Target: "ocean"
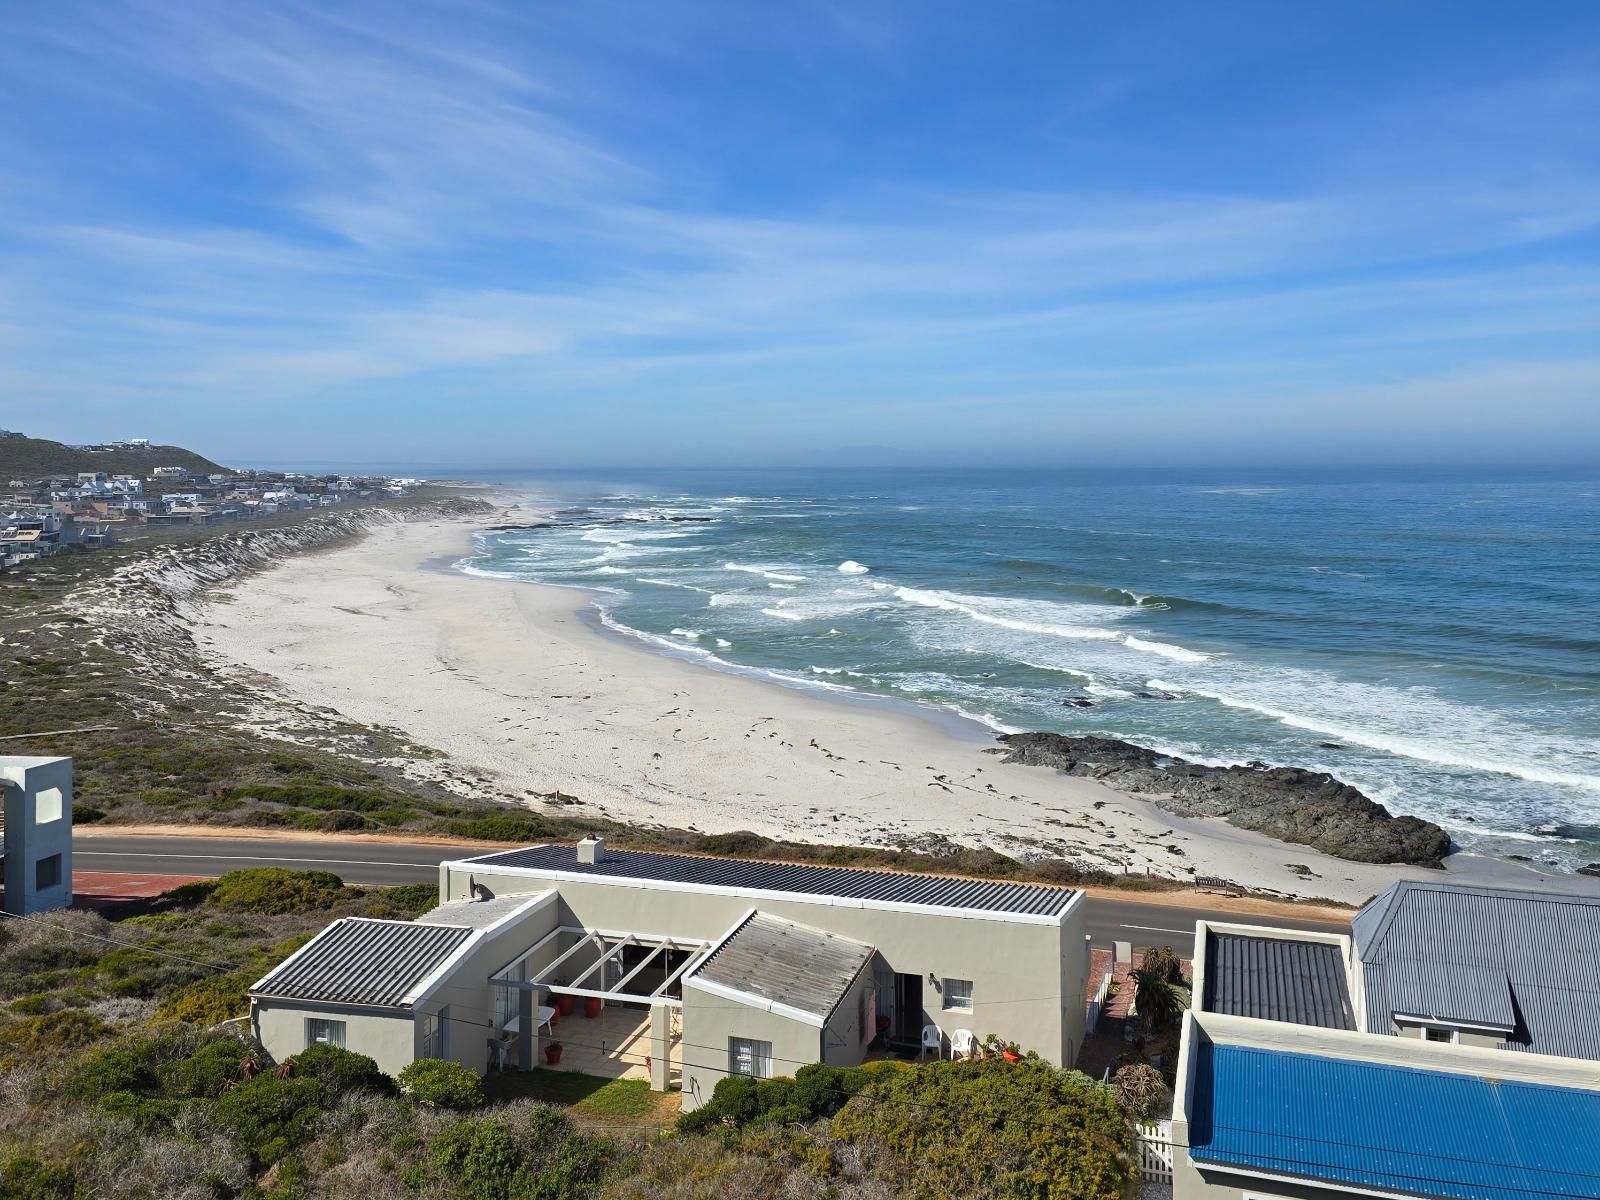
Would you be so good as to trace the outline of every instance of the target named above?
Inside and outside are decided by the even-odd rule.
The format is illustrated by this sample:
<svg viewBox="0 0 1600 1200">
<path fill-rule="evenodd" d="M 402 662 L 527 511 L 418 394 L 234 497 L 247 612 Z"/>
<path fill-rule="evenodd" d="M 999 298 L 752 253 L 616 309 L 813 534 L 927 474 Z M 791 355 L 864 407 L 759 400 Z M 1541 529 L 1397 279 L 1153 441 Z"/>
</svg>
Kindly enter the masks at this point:
<svg viewBox="0 0 1600 1200">
<path fill-rule="evenodd" d="M 790 687 L 883 695 L 961 715 L 997 731 L 1035 729 L 1121 738 L 1204 763 L 1263 762 L 1327 770 L 1391 809 L 1437 821 L 1465 849 L 1571 869 L 1600 859 L 1600 480 L 1481 474 L 818 470 L 564 473 L 486 477 L 557 513 L 555 528 L 484 533 L 463 570 L 595 590 L 598 619 L 612 630 L 704 664 L 758 672 Z"/>
</svg>

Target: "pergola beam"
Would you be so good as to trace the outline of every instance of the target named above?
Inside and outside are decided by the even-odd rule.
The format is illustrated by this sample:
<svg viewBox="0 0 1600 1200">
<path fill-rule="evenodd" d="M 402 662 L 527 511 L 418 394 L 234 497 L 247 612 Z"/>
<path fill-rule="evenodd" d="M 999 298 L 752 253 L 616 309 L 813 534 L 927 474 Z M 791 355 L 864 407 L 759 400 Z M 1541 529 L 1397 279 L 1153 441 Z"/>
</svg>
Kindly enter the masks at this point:
<svg viewBox="0 0 1600 1200">
<path fill-rule="evenodd" d="M 632 935 L 628 935 L 609 950 L 605 950 L 597 960 L 579 976 L 573 980 L 571 986 L 580 987 L 586 979 L 597 971 L 602 969 L 607 962 L 616 957 L 629 946 L 637 943 L 637 939 Z M 601 983 L 604 984 L 604 977 L 602 972 Z"/>
<path fill-rule="evenodd" d="M 553 973 L 568 959 L 572 957 L 587 946 L 599 944 L 598 935 L 591 933 L 566 951 L 539 973 L 530 983 L 541 983 Z"/>
<path fill-rule="evenodd" d="M 668 988 L 689 970 L 703 960 L 710 947 L 710 943 L 701 943 L 697 953 L 691 954 L 677 970 L 673 972 L 654 990 L 649 994 L 653 998 L 660 997 Z"/>
<path fill-rule="evenodd" d="M 649 950 L 650 952 L 633 970 L 628 973 L 614 985 L 616 992 L 622 992 L 630 981 L 641 972 L 662 953 L 673 948 L 673 943 L 669 939 Z"/>
</svg>

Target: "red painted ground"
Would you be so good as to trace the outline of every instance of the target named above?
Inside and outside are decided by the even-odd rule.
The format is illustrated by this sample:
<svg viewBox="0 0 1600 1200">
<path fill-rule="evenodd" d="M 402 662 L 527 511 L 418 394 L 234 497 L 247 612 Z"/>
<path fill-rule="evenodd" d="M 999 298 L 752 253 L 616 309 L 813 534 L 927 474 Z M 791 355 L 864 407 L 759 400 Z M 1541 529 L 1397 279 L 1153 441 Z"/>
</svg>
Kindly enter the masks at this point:
<svg viewBox="0 0 1600 1200">
<path fill-rule="evenodd" d="M 91 872 L 73 871 L 74 905 L 80 907 L 96 907 L 132 899 L 152 897 L 185 883 L 198 881 L 210 877 L 189 875 L 151 873 Z"/>
</svg>

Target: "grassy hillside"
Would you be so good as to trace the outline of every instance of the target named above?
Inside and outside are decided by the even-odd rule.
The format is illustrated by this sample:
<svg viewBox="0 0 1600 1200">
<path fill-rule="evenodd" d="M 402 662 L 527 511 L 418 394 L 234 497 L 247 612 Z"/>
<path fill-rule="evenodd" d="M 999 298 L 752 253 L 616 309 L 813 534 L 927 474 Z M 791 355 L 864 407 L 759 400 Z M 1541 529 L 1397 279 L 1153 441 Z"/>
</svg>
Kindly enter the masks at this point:
<svg viewBox="0 0 1600 1200">
<path fill-rule="evenodd" d="M 93 453 L 76 450 L 59 442 L 28 437 L 18 438 L 0 438 L 0 486 L 14 479 L 28 481 L 51 475 L 75 474 L 84 471 L 102 471 L 112 474 L 131 474 L 147 477 L 158 466 L 175 466 L 207 473 L 223 472 L 227 469 L 189 450 L 171 446 L 153 446 L 146 449 L 126 449 Z"/>
</svg>

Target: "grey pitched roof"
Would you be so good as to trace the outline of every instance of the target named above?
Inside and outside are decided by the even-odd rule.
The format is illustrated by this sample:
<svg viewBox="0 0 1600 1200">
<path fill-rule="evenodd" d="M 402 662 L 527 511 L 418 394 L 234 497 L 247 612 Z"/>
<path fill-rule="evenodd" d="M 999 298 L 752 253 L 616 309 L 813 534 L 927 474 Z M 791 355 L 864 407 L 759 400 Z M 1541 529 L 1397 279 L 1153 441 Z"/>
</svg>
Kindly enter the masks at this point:
<svg viewBox="0 0 1600 1200">
<path fill-rule="evenodd" d="M 573 873 L 604 879 L 656 881 L 723 888 L 744 892 L 783 893 L 815 897 L 833 897 L 1025 915 L 1058 916 L 1076 894 L 1072 889 L 1032 884 L 969 880 L 944 876 L 611 849 L 605 849 L 599 863 L 579 863 L 575 846 L 551 844 L 491 854 L 470 860 L 473 864 Z"/>
<path fill-rule="evenodd" d="M 869 945 L 767 914 L 753 913 L 738 930 L 692 971 L 690 977 L 730 988 L 827 1018 L 875 951 Z"/>
<path fill-rule="evenodd" d="M 1356 1029 L 1340 947 L 1334 943 L 1211 932 L 1207 938 L 1202 1001 L 1204 1011 L 1344 1030 Z"/>
<path fill-rule="evenodd" d="M 1363 964 L 1368 1030 L 1388 1032 L 1396 1013 L 1505 1030 L 1505 1048 L 1600 1061 L 1600 897 L 1453 885 L 1428 881 L 1402 881 L 1372 901 L 1352 922 L 1355 943 Z"/>
<path fill-rule="evenodd" d="M 279 998 L 390 1007 L 401 1004 L 414 988 L 475 933 L 468 927 L 362 918 L 343 918 L 330 926 L 251 988 L 252 994 Z"/>
</svg>

